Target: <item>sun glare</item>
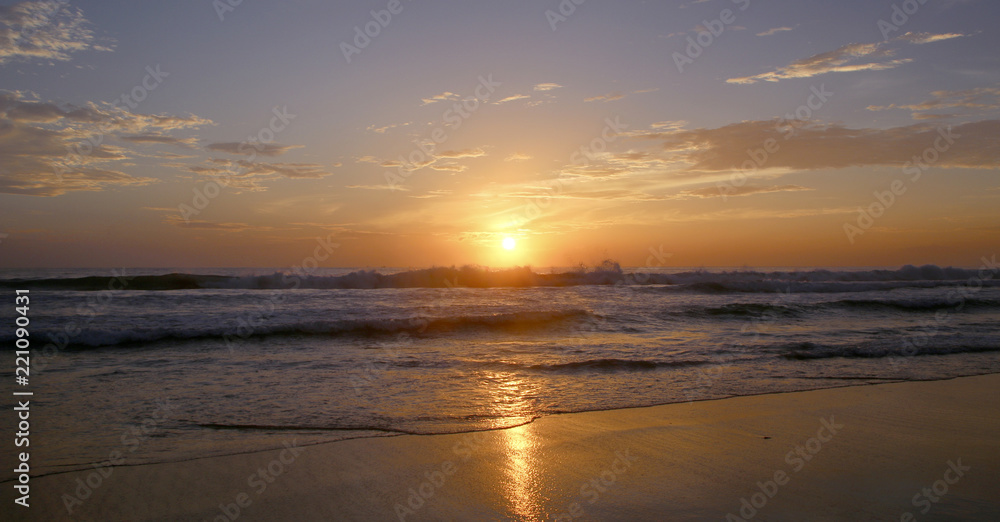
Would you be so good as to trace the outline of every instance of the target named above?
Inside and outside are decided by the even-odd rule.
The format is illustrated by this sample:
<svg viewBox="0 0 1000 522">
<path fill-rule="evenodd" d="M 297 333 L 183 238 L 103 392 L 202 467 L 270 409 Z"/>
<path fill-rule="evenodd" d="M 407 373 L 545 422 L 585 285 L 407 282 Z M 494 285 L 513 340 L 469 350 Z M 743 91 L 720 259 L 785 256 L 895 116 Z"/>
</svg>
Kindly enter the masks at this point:
<svg viewBox="0 0 1000 522">
<path fill-rule="evenodd" d="M 503 248 L 507 250 L 513 250 L 516 246 L 516 242 L 514 238 L 510 237 L 505 237 L 502 242 Z"/>
</svg>

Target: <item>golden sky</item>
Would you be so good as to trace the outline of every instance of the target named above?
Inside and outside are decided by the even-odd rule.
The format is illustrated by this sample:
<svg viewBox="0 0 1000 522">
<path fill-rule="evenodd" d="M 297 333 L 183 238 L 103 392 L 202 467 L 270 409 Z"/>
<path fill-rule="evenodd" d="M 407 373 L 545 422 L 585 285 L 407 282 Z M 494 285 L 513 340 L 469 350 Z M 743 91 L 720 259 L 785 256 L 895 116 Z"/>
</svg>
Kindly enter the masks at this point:
<svg viewBox="0 0 1000 522">
<path fill-rule="evenodd" d="M 1000 59 L 996 4 L 985 0 L 927 2 L 905 13 L 880 2 L 762 2 L 742 0 L 469 3 L 426 1 L 237 3 L 223 1 L 189 4 L 30 1 L 0 6 L 0 267 L 219 266 L 285 267 L 299 264 L 323 244 L 338 244 L 322 266 L 407 267 L 456 264 L 566 266 L 612 258 L 631 266 L 888 266 L 904 264 L 977 265 L 980 257 L 994 254 L 1000 238 Z"/>
</svg>

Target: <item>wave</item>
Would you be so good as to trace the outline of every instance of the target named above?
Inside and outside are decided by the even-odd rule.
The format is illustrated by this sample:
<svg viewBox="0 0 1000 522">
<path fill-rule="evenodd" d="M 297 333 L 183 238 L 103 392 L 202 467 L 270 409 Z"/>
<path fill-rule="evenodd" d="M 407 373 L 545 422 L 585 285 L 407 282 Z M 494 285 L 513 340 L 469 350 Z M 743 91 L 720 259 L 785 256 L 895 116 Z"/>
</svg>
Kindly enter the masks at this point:
<svg viewBox="0 0 1000 522">
<path fill-rule="evenodd" d="M 508 370 L 516 370 L 540 372 L 573 373 L 590 372 L 642 371 L 666 368 L 679 368 L 697 366 L 709 364 L 709 361 L 693 360 L 661 361 L 634 359 L 601 358 L 563 363 L 527 365 L 509 362 L 497 362 L 483 363 L 484 366 L 495 368 L 499 367 Z"/>
<path fill-rule="evenodd" d="M 993 279 L 995 270 L 978 270 L 927 265 L 919 267 L 907 265 L 897 270 L 834 271 L 823 269 L 783 272 L 733 271 L 713 272 L 702 270 L 674 273 L 626 272 L 614 261 L 606 261 L 597 267 L 550 274 L 535 273 L 528 267 L 494 270 L 475 266 L 430 268 L 383 275 L 375 270 L 362 270 L 343 275 L 325 276 L 280 272 L 258 276 L 201 275 L 178 273 L 142 276 L 17 279 L 0 280 L 0 287 L 45 290 L 96 291 L 105 290 L 146 290 L 243 289 L 250 290 L 429 288 L 467 287 L 472 288 L 611 285 L 665 286 L 659 291 L 683 291 L 705 293 L 752 293 L 853 292 L 911 287 L 926 288 L 957 285 L 974 281 L 985 286 L 1000 286 L 1000 280 Z"/>
<path fill-rule="evenodd" d="M 720 306 L 688 306 L 680 310 L 665 310 L 659 315 L 669 317 L 716 319 L 758 317 L 789 318 L 799 318 L 811 313 L 826 312 L 831 310 L 909 312 L 929 312 L 944 311 L 959 312 L 963 311 L 1000 308 L 1000 300 L 990 299 L 963 299 L 957 296 L 953 298 L 936 298 L 932 297 L 914 298 L 883 298 L 861 299 L 856 298 L 804 303 L 777 304 L 754 302 L 724 304 Z"/>
<path fill-rule="evenodd" d="M 517 332 L 549 329 L 560 325 L 585 324 L 598 320 L 599 316 L 583 310 L 565 310 L 503 313 L 485 315 L 472 315 L 449 317 L 431 317 L 350 319 L 271 324 L 252 328 L 240 328 L 230 325 L 216 325 L 193 326 L 189 324 L 176 327 L 150 328 L 134 328 L 84 329 L 69 339 L 68 348 L 86 348 L 180 340 L 221 340 L 228 344 L 255 338 L 277 336 L 294 336 L 373 337 L 404 334 L 415 336 L 437 335 L 478 330 Z M 13 337 L 0 337 L 0 343 L 13 345 Z M 39 331 L 41 338 L 46 338 L 45 331 Z"/>
<path fill-rule="evenodd" d="M 804 293 L 849 293 L 893 290 L 907 288 L 926 288 L 955 287 L 964 285 L 967 280 L 963 279 L 879 281 L 840 281 L 818 282 L 773 279 L 775 280 L 755 280 L 693 283 L 664 288 L 660 291 L 681 291 L 712 294 L 751 293 L 799 294 Z M 992 287 L 1000 287 L 1000 280 L 982 281 L 983 286 Z"/>
<path fill-rule="evenodd" d="M 992 352 L 1000 351 L 1000 347 L 994 339 L 965 339 L 931 338 L 919 346 L 900 341 L 890 342 L 874 342 L 852 345 L 821 345 L 809 342 L 795 343 L 771 347 L 770 350 L 778 352 L 781 358 L 793 360 L 809 360 L 839 358 L 858 359 L 894 358 L 921 356 Z"/>
<path fill-rule="evenodd" d="M 955 298 L 890 299 L 847 299 L 824 304 L 824 305 L 848 308 L 871 309 L 882 309 L 904 311 L 921 311 L 958 310 L 988 308 L 1000 308 L 1000 301 L 987 299 L 963 299 L 955 295 Z"/>
<path fill-rule="evenodd" d="M 761 303 L 732 303 L 719 306 L 690 306 L 679 312 L 675 311 L 667 311 L 662 315 L 713 319 L 716 318 L 740 318 L 768 316 L 792 318 L 800 316 L 806 310 L 806 306 L 784 305 Z"/>
</svg>

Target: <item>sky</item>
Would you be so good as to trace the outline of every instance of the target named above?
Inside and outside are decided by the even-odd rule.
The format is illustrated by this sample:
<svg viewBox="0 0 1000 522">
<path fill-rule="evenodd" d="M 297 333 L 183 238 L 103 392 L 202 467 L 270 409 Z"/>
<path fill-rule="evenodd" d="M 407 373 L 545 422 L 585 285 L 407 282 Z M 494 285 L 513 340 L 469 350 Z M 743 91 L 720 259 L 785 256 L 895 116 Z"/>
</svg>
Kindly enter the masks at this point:
<svg viewBox="0 0 1000 522">
<path fill-rule="evenodd" d="M 1000 4 L 990 0 L 824 1 L 698 0 L 682 2 L 579 0 L 468 2 L 377 0 L 354 2 L 230 0 L 167 2 L 50 0 L 0 5 L 0 267 L 421 267 L 433 265 L 572 266 L 613 258 L 626 266 L 896 266 L 907 264 L 977 266 L 1000 246 L 1000 34 Z"/>
</svg>

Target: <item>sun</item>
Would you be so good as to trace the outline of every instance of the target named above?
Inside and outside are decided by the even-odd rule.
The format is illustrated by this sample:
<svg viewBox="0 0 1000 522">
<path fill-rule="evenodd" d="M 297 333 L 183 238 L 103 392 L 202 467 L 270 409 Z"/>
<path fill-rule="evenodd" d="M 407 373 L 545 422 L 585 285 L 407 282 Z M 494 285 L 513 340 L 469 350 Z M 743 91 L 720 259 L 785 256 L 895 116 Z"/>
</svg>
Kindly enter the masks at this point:
<svg viewBox="0 0 1000 522">
<path fill-rule="evenodd" d="M 511 237 L 505 237 L 502 242 L 503 248 L 507 250 L 513 250 L 516 246 L 516 240 Z"/>
</svg>

